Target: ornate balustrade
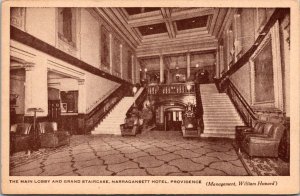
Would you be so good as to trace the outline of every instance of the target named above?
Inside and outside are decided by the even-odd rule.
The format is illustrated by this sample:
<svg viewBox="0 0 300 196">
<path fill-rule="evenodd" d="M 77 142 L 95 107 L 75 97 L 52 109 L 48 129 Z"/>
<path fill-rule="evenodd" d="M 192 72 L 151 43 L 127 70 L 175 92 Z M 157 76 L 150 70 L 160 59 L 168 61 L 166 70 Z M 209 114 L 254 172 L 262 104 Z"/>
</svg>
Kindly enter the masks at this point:
<svg viewBox="0 0 300 196">
<path fill-rule="evenodd" d="M 157 95 L 155 94 L 163 95 L 182 94 L 188 94 L 195 93 L 195 84 L 191 82 L 189 83 L 179 83 L 165 84 L 149 85 L 148 88 L 148 94 L 151 95 Z"/>
</svg>

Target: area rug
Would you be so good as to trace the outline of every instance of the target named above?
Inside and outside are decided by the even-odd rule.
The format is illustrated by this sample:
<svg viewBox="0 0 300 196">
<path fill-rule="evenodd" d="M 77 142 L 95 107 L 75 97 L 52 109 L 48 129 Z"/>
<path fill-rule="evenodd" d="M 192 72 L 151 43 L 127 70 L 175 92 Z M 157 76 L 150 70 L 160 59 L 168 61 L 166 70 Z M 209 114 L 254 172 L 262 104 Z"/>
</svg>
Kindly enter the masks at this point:
<svg viewBox="0 0 300 196">
<path fill-rule="evenodd" d="M 287 163 L 283 161 L 279 158 L 278 159 L 274 158 L 267 158 L 253 157 L 251 160 L 250 157 L 244 152 L 239 152 L 236 144 L 234 143 L 233 145 L 235 148 L 239 157 L 248 173 L 253 176 L 289 176 L 289 163 Z"/>
<path fill-rule="evenodd" d="M 29 155 L 24 151 L 14 153 L 11 157 L 10 155 L 10 163 L 9 167 L 12 168 L 23 164 L 28 163 L 44 156 L 50 155 L 50 154 L 65 150 L 65 149 L 73 147 L 86 142 L 92 139 L 92 137 L 91 136 L 73 135 L 71 137 L 71 141 L 69 146 L 62 146 L 55 148 L 40 148 L 39 150 L 31 152 L 31 154 Z"/>
</svg>

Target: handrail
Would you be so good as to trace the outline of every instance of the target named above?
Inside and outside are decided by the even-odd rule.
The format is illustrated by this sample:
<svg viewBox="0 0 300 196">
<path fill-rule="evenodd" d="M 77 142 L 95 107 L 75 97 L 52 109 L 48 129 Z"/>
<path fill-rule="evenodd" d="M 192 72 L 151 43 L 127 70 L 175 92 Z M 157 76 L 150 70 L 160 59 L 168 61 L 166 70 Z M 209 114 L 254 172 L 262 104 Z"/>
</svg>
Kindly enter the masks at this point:
<svg viewBox="0 0 300 196">
<path fill-rule="evenodd" d="M 93 109 L 87 114 L 85 114 L 82 120 L 84 121 L 84 132 L 88 133 L 89 132 L 100 122 L 104 119 L 104 118 L 109 112 L 122 98 L 128 94 L 128 92 L 131 92 L 130 87 L 130 85 L 124 85 L 124 84 L 119 87 L 112 93 L 107 97 Z"/>
<path fill-rule="evenodd" d="M 197 82 L 195 86 L 196 90 L 196 103 L 198 110 L 198 114 L 199 116 L 197 117 L 201 117 L 201 119 L 204 113 L 203 108 L 201 95 L 199 82 L 198 84 Z"/>
<path fill-rule="evenodd" d="M 144 88 L 140 95 L 139 95 L 132 106 L 127 110 L 126 114 L 130 113 L 133 109 L 135 107 L 139 108 L 140 109 L 141 109 L 143 102 L 146 100 L 147 96 L 147 90 L 148 89 Z"/>
<path fill-rule="evenodd" d="M 251 107 L 240 93 L 233 83 L 228 79 L 227 81 L 226 79 L 226 86 L 222 88 L 225 88 L 228 95 L 237 109 L 238 112 L 241 116 L 244 122 L 248 124 L 248 125 L 252 124 L 252 121 L 254 121 L 258 120 L 258 118 L 256 114 Z"/>
<path fill-rule="evenodd" d="M 114 87 L 102 96 L 91 105 L 86 109 L 86 113 L 88 113 L 92 111 L 97 105 L 103 101 L 104 101 L 104 99 L 108 97 L 109 95 L 110 97 L 110 94 L 117 90 L 120 86 L 114 86 Z"/>
<path fill-rule="evenodd" d="M 229 85 L 232 89 L 239 99 L 250 115 L 254 120 L 257 120 L 257 115 L 256 117 L 255 113 L 251 107 L 240 93 L 232 82 L 231 83 L 230 79 L 228 83 Z"/>
</svg>

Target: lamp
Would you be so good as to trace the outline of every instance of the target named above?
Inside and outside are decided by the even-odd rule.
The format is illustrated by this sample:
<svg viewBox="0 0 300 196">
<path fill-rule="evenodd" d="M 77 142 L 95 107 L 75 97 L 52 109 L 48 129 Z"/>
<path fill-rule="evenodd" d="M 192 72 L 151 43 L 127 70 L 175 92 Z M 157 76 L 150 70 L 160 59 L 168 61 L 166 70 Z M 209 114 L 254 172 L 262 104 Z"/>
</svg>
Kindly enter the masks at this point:
<svg viewBox="0 0 300 196">
<path fill-rule="evenodd" d="M 33 150 L 35 150 L 39 147 L 37 141 L 38 143 L 38 135 L 36 127 L 36 120 L 37 118 L 36 113 L 39 112 L 43 112 L 45 111 L 41 108 L 36 108 L 32 107 L 34 108 L 29 108 L 28 107 L 27 112 L 34 112 L 33 121 L 33 140 L 34 144 L 32 146 Z"/>
</svg>

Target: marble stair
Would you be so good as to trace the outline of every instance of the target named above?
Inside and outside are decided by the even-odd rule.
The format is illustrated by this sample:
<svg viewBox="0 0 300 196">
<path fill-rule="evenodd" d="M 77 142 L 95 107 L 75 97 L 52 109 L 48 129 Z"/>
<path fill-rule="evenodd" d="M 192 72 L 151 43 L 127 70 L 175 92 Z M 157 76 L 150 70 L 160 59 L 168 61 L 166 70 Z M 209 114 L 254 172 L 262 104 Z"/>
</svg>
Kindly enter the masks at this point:
<svg viewBox="0 0 300 196">
<path fill-rule="evenodd" d="M 111 109 L 110 113 L 96 126 L 92 132 L 92 134 L 96 135 L 97 134 L 106 134 L 117 135 L 121 135 L 120 124 L 123 124 L 125 119 L 126 113 L 130 107 L 134 104 L 134 102 L 139 96 L 142 92 L 144 88 L 140 88 L 138 92 L 136 93 L 134 97 L 125 97 L 120 100 L 116 105 L 115 107 Z"/>
<path fill-rule="evenodd" d="M 245 125 L 244 124 L 236 109 L 230 99 L 226 93 L 219 93 L 215 85 L 216 84 L 201 84 L 200 87 L 201 96 L 204 115 L 203 113 L 204 130 L 200 137 L 214 137 L 231 138 L 235 138 L 235 126 Z"/>
</svg>

